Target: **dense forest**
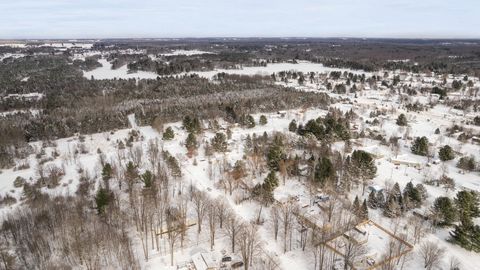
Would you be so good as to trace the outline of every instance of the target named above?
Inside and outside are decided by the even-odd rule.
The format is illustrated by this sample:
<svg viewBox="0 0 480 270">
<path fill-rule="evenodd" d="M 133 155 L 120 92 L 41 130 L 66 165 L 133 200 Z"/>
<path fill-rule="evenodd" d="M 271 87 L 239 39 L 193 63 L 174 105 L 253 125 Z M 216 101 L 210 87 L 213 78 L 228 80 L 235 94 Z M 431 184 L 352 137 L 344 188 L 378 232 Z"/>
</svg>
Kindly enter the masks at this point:
<svg viewBox="0 0 480 270">
<path fill-rule="evenodd" d="M 149 125 L 154 123 L 180 120 L 185 114 L 194 114 L 205 118 L 215 116 L 223 117 L 235 123 L 241 115 L 262 111 L 270 111 L 329 103 L 326 95 L 307 93 L 301 93 L 273 84 L 272 77 L 223 75 L 213 82 L 195 75 L 159 77 L 155 80 L 118 79 L 114 80 L 91 80 L 84 78 L 80 68 L 85 65 L 72 65 L 67 56 L 33 56 L 18 59 L 4 60 L 0 67 L 0 82 L 3 86 L 0 110 L 23 110 L 22 113 L 13 113 L 1 118 L 0 124 L 3 134 L 0 144 L 2 156 L 6 158 L 19 151 L 11 146 L 19 147 L 26 142 L 41 140 L 49 140 L 71 136 L 77 133 L 84 134 L 100 132 L 128 126 L 126 115 L 135 112 L 140 123 Z M 19 98 L 16 94 L 41 93 L 39 98 Z M 35 109 L 40 112 L 37 116 L 25 109 Z M 20 78 L 29 77 L 25 82 Z"/>
</svg>

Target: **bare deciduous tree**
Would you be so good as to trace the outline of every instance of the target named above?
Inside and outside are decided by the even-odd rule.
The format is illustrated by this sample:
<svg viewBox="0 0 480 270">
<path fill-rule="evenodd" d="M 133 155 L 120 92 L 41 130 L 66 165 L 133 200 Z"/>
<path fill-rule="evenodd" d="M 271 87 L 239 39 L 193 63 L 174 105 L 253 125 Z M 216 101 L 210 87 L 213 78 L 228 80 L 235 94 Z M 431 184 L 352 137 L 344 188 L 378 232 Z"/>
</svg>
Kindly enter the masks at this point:
<svg viewBox="0 0 480 270">
<path fill-rule="evenodd" d="M 236 215 L 236 214 L 231 211 L 227 214 L 227 216 L 225 226 L 225 231 L 231 242 L 231 249 L 233 254 L 235 251 L 235 246 L 237 235 L 238 234 L 241 223 L 241 222 Z"/>
<path fill-rule="evenodd" d="M 461 264 L 460 262 L 456 257 L 452 256 L 450 257 L 449 266 L 449 270 L 460 270 Z"/>
<path fill-rule="evenodd" d="M 417 216 L 412 216 L 409 220 L 410 228 L 412 228 L 412 233 L 413 243 L 416 244 L 419 242 L 422 237 L 426 234 L 428 229 L 426 221 L 421 217 Z"/>
<path fill-rule="evenodd" d="M 289 234 L 291 233 L 292 226 L 294 219 L 294 215 L 297 211 L 297 207 L 295 203 L 289 201 L 280 205 L 279 211 L 280 213 L 280 218 L 282 226 L 284 242 L 284 253 L 288 252 L 287 251 L 287 246 Z"/>
<path fill-rule="evenodd" d="M 347 270 L 354 265 L 357 260 L 362 256 L 366 254 L 366 250 L 364 245 L 354 242 L 356 241 L 347 240 L 345 241 L 344 254 L 344 262 L 345 260 L 344 266 L 344 270 Z"/>
<path fill-rule="evenodd" d="M 215 207 L 217 208 L 217 212 L 219 224 L 219 226 L 222 230 L 224 222 L 224 221 L 226 217 L 228 208 L 227 209 L 228 205 L 224 198 L 218 198 L 217 200 L 216 198 Z"/>
<path fill-rule="evenodd" d="M 430 270 L 439 265 L 440 262 L 445 253 L 445 249 L 444 248 L 440 248 L 437 243 L 431 242 L 424 242 L 420 247 L 419 251 L 424 261 L 424 265 L 425 269 Z"/>
<path fill-rule="evenodd" d="M 279 214 L 280 216 L 279 210 L 279 206 L 277 205 L 273 205 L 271 209 L 271 219 L 273 224 L 273 228 L 275 241 L 277 241 L 278 237 L 279 227 Z"/>
<path fill-rule="evenodd" d="M 244 264 L 244 270 L 248 270 L 252 263 L 254 257 L 259 250 L 260 246 L 259 238 L 256 225 L 252 224 L 244 224 L 240 226 L 239 236 L 237 239 L 241 257 L 242 257 Z"/>
<path fill-rule="evenodd" d="M 191 197 L 196 214 L 197 218 L 197 223 L 198 233 L 200 233 L 203 220 L 205 213 L 209 204 L 208 203 L 208 199 L 206 194 L 204 191 L 194 190 L 193 189 L 191 196 Z"/>
<path fill-rule="evenodd" d="M 135 166 L 139 167 L 142 163 L 143 155 L 143 149 L 141 145 L 141 144 L 129 149 L 131 150 L 129 152 L 132 162 L 136 165 Z"/>
<path fill-rule="evenodd" d="M 216 227 L 218 219 L 218 209 L 216 206 L 216 202 L 210 199 L 207 203 L 207 215 L 209 228 L 210 234 L 210 241 L 212 251 L 215 244 L 215 239 Z"/>
<path fill-rule="evenodd" d="M 166 212 L 166 220 L 167 226 L 166 228 L 167 240 L 169 244 L 171 262 L 171 266 L 175 265 L 174 264 L 174 254 L 175 246 L 179 239 L 180 239 L 183 232 L 182 220 L 183 218 L 179 210 L 174 208 L 168 208 Z"/>
<path fill-rule="evenodd" d="M 156 171 L 159 158 L 160 154 L 160 151 L 158 143 L 158 139 L 153 140 L 153 139 L 149 141 L 147 152 L 151 168 L 151 169 L 154 175 L 156 175 L 157 171 Z"/>
</svg>

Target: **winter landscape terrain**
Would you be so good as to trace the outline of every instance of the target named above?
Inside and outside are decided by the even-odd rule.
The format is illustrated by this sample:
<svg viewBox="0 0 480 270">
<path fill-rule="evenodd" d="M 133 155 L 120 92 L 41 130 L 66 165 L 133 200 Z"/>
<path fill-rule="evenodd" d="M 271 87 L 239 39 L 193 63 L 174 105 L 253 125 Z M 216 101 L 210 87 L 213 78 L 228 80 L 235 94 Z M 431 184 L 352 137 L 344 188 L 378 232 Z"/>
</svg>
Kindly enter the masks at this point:
<svg viewBox="0 0 480 270">
<path fill-rule="evenodd" d="M 0 45 L 0 269 L 418 269 L 480 269 L 480 95 L 479 42 L 467 45 L 460 41 L 445 46 L 441 40 L 428 43 L 387 41 L 311 40 L 186 40 L 94 40 L 8 41 Z M 443 47 L 449 51 L 430 61 L 429 52 Z"/>
</svg>

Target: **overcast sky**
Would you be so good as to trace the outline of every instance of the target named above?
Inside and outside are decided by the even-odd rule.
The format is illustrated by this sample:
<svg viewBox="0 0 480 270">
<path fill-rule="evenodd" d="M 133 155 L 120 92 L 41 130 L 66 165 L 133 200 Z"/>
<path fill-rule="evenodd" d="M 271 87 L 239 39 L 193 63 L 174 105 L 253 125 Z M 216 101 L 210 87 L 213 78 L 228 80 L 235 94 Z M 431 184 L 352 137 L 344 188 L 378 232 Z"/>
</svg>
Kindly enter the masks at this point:
<svg viewBox="0 0 480 270">
<path fill-rule="evenodd" d="M 331 37 L 385 37 L 460 38 L 480 38 L 480 0 L 296 0 L 172 0 L 168 1 L 158 0 L 0 0 L 0 38 L 89 38 L 194 37 Z"/>
</svg>

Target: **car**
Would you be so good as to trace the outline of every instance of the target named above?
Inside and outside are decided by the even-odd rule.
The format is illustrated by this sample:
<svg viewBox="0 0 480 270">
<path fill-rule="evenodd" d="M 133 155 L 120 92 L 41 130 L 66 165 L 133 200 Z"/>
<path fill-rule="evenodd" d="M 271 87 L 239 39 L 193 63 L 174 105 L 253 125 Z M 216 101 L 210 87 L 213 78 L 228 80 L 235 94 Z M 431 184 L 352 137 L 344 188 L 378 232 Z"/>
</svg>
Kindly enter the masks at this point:
<svg viewBox="0 0 480 270">
<path fill-rule="evenodd" d="M 232 270 L 233 269 L 234 269 L 242 267 L 244 264 L 242 261 L 239 261 L 234 263 L 231 265 Z"/>
<path fill-rule="evenodd" d="M 327 195 L 316 195 L 314 201 L 314 203 L 325 202 L 329 200 L 329 196 Z"/>
<path fill-rule="evenodd" d="M 232 261 L 232 258 L 230 256 L 226 256 L 222 258 L 222 262 L 228 262 Z"/>
</svg>

